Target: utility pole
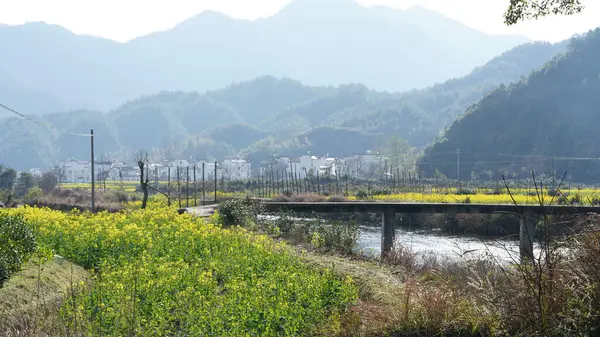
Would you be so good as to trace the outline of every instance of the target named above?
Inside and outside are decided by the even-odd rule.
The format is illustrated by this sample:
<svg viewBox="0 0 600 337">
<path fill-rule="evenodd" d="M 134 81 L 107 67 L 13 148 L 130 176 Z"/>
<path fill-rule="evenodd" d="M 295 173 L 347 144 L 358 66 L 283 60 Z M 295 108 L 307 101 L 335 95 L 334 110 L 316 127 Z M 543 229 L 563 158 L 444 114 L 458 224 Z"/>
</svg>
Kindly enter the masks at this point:
<svg viewBox="0 0 600 337">
<path fill-rule="evenodd" d="M 95 211 L 95 178 L 94 157 L 94 133 L 92 128 L 90 133 L 91 145 L 91 210 L 93 214 Z"/>
<path fill-rule="evenodd" d="M 458 189 L 460 192 L 461 188 L 460 171 L 460 149 L 457 149 L 456 153 L 457 157 L 457 173 Z"/>
<path fill-rule="evenodd" d="M 215 160 L 214 165 L 214 202 L 216 205 L 217 201 L 217 181 L 218 183 L 217 176 L 217 163 Z"/>
</svg>

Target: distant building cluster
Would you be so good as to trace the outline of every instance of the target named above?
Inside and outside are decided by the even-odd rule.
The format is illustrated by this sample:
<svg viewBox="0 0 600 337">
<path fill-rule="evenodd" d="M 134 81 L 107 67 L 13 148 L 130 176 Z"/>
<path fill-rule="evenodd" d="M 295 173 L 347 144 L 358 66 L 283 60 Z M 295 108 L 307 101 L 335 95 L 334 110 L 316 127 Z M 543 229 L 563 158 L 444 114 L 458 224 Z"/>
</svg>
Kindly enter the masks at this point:
<svg viewBox="0 0 600 337">
<path fill-rule="evenodd" d="M 155 163 L 149 163 L 147 166 L 147 173 L 150 180 L 177 180 L 178 174 L 180 180 L 186 180 L 188 175 L 192 177 L 195 168 L 196 179 L 201 180 L 203 175 L 205 180 L 210 180 L 214 179 L 216 174 L 217 179 L 240 180 L 251 179 L 251 164 L 245 160 L 235 159 L 228 159 L 220 162 L 204 161 L 193 161 L 182 159 Z M 95 170 L 96 180 L 135 181 L 139 180 L 140 176 L 140 171 L 136 164 L 127 164 L 120 162 L 109 162 L 95 161 Z M 80 183 L 84 183 L 91 182 L 91 161 L 73 160 L 60 162 L 57 168 L 61 182 Z"/>
<path fill-rule="evenodd" d="M 244 180 L 268 176 L 272 174 L 292 174 L 300 179 L 317 175 L 325 177 L 347 176 L 358 178 L 370 178 L 383 172 L 388 158 L 367 151 L 367 153 L 337 158 L 328 156 L 320 157 L 309 154 L 297 157 L 281 156 L 261 161 L 259 167 L 253 170 L 250 162 L 242 159 L 228 159 L 218 162 L 202 160 L 198 161 L 182 159 L 168 160 L 157 163 L 150 162 L 146 168 L 149 179 L 164 181 L 170 179 L 175 182 L 179 175 L 179 180 L 188 180 L 188 174 L 191 180 L 195 173 L 196 180 L 215 180 L 215 174 L 217 179 L 234 180 Z M 95 161 L 95 168 L 96 180 L 135 181 L 139 180 L 140 172 L 136 164 L 106 161 Z M 72 159 L 60 163 L 55 169 L 59 174 L 61 182 L 80 183 L 91 183 L 91 162 Z M 42 170 L 35 168 L 30 170 L 32 174 L 38 176 L 42 174 Z"/>
<path fill-rule="evenodd" d="M 367 154 L 360 154 L 347 157 L 335 158 L 327 156 L 321 157 L 306 155 L 294 158 L 292 157 L 275 157 L 270 160 L 262 161 L 260 167 L 259 175 L 266 175 L 272 172 L 284 172 L 296 176 L 301 179 L 306 177 L 319 175 L 324 177 L 329 176 L 348 176 L 358 178 L 370 178 L 377 172 L 384 171 L 387 158 L 367 151 Z"/>
</svg>

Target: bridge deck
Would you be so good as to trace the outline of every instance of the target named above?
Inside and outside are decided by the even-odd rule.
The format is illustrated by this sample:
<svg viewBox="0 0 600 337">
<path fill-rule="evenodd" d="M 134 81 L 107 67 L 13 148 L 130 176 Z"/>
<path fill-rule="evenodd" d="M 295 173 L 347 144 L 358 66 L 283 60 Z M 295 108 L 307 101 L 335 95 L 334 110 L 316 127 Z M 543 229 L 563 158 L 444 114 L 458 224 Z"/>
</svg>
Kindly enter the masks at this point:
<svg viewBox="0 0 600 337">
<path fill-rule="evenodd" d="M 528 205 L 494 204 L 475 204 L 453 203 L 412 203 L 390 202 L 262 202 L 267 211 L 275 212 L 287 210 L 299 212 L 339 213 L 346 212 L 379 213 L 391 210 L 397 213 L 510 213 L 521 214 L 525 213 L 542 214 L 573 214 L 600 213 L 600 207 L 590 206 L 564 206 L 560 205 L 552 206 Z"/>
</svg>

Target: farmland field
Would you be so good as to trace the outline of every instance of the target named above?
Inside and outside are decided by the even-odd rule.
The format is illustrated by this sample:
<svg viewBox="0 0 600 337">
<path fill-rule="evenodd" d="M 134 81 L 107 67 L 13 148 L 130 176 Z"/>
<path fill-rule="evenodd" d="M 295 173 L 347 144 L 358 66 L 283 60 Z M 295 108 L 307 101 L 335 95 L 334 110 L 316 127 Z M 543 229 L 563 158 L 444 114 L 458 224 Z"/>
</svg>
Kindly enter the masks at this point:
<svg viewBox="0 0 600 337">
<path fill-rule="evenodd" d="M 375 190 L 368 192 L 363 189 L 357 189 L 338 192 L 348 200 L 356 200 L 363 199 L 373 201 L 404 202 L 443 203 L 514 204 L 559 204 L 600 205 L 600 189 L 592 188 L 565 188 L 553 193 L 546 188 L 538 189 L 540 193 L 536 192 L 535 187 L 525 188 L 512 188 L 509 194 L 506 189 L 477 188 L 467 193 L 458 193 L 458 188 L 443 188 L 429 187 L 422 191 L 388 191 L 384 193 L 380 190 Z M 229 190 L 224 186 L 219 186 L 217 193 L 217 198 L 240 197 L 274 197 L 282 193 L 286 187 L 282 186 L 268 187 L 265 193 L 265 186 L 239 190 Z M 104 182 L 97 182 L 97 189 L 118 190 L 129 193 L 135 192 L 139 182 L 133 181 L 108 181 Z M 193 182 L 187 186 L 183 181 L 178 188 L 177 182 L 170 182 L 170 194 L 172 199 L 193 197 Z M 90 189 L 90 183 L 61 183 L 61 188 L 77 188 Z M 207 187 L 205 191 L 206 198 L 212 199 L 214 195 L 214 187 L 213 182 L 207 182 Z M 200 181 L 196 186 L 196 197 L 200 198 L 201 192 Z M 167 182 L 160 180 L 159 185 L 165 192 L 167 188 Z M 323 195 L 327 189 L 323 187 L 321 191 Z M 237 182 L 238 185 L 243 185 L 243 182 Z"/>
<path fill-rule="evenodd" d="M 165 207 L 163 200 L 153 202 L 150 210 L 127 209 L 119 213 L 82 213 L 75 211 L 66 213 L 40 208 L 25 207 L 1 211 L 21 215 L 34 227 L 39 244 L 92 272 L 93 282 L 80 286 L 64 304 L 61 312 L 65 322 L 65 334 L 117 336 L 129 335 L 160 336 L 184 335 L 189 336 L 226 335 L 297 336 L 335 328 L 339 323 L 339 316 L 357 300 L 357 291 L 351 278 L 339 278 L 328 268 L 317 269 L 306 266 L 288 247 L 265 236 L 254 234 L 240 228 L 224 228 L 216 223 L 217 216 L 205 221 L 186 215 L 178 215 L 175 209 Z"/>
</svg>

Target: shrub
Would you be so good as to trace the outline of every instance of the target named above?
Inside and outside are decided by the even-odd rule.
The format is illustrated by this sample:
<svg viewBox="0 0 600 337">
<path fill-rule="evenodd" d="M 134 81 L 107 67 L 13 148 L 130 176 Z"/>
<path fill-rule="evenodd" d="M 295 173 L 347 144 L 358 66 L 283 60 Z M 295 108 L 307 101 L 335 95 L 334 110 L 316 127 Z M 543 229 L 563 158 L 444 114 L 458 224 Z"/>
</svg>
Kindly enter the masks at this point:
<svg viewBox="0 0 600 337">
<path fill-rule="evenodd" d="M 316 194 L 312 194 L 308 193 L 310 194 L 304 194 L 292 196 L 289 201 L 296 202 L 322 202 L 326 200 L 326 197 Z"/>
<path fill-rule="evenodd" d="M 359 190 L 356 194 L 356 198 L 360 200 L 364 200 L 368 198 L 368 194 L 367 192 L 363 190 Z"/>
<path fill-rule="evenodd" d="M 390 195 L 393 193 L 389 190 L 383 189 L 376 189 L 374 190 L 373 191 L 373 195 Z"/>
<path fill-rule="evenodd" d="M 348 222 L 336 221 L 328 224 L 322 221 L 318 221 L 313 231 L 313 236 L 315 235 L 319 237 L 320 241 L 320 247 L 315 248 L 323 248 L 344 254 L 351 254 L 356 245 L 360 232 L 359 227 L 355 221 Z"/>
<path fill-rule="evenodd" d="M 16 216 L 0 214 L 0 286 L 15 272 L 19 271 L 23 263 L 25 263 L 35 250 L 36 246 L 35 238 L 31 229 L 25 222 L 22 216 Z"/>
<path fill-rule="evenodd" d="M 35 186 L 35 187 L 30 188 L 26 194 L 25 193 L 24 200 L 25 202 L 29 202 L 31 201 L 38 200 L 43 194 L 44 193 L 40 187 Z"/>
<path fill-rule="evenodd" d="M 581 205 L 582 203 L 582 198 L 580 194 L 575 194 L 570 198 L 569 203 L 572 205 Z"/>
<path fill-rule="evenodd" d="M 273 197 L 272 196 L 272 201 L 277 202 L 288 202 L 290 201 L 290 197 L 286 196 L 287 195 L 283 195 L 279 194 L 281 195 L 277 195 Z"/>
<path fill-rule="evenodd" d="M 473 195 L 477 194 L 476 191 L 470 189 L 462 188 L 455 193 L 458 195 Z"/>
<path fill-rule="evenodd" d="M 245 226 L 249 224 L 249 222 L 253 220 L 254 216 L 254 212 L 252 207 L 250 203 L 245 200 L 239 199 L 232 199 L 224 202 L 219 205 L 219 212 L 220 222 L 225 226 L 235 226 L 233 225 Z"/>
</svg>

